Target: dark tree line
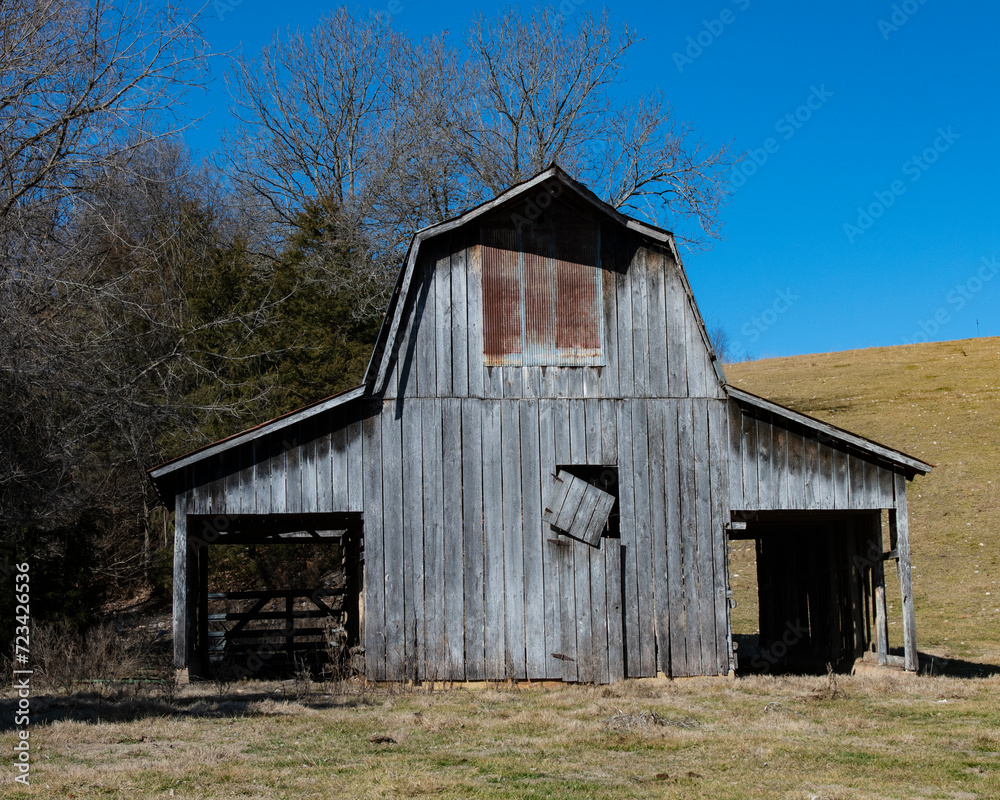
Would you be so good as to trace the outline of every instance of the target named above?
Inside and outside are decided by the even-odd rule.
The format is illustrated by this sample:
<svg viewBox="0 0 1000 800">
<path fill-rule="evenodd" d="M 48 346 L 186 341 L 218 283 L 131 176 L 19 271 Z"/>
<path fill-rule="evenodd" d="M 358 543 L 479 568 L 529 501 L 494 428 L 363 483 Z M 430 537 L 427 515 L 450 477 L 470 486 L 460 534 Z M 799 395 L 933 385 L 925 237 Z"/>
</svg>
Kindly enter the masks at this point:
<svg viewBox="0 0 1000 800">
<path fill-rule="evenodd" d="M 94 4 L 81 0 L 14 0 L 0 5 L 0 536 L 8 559 L 31 559 L 37 570 L 35 610 L 44 615 L 67 615 L 82 625 L 105 597 L 155 583 L 171 544 L 145 471 L 155 463 L 357 383 L 371 351 L 399 260 L 414 229 L 441 221 L 557 161 L 617 206 L 667 226 L 683 225 L 695 247 L 717 234 L 725 173 L 734 159 L 725 147 L 707 149 L 657 95 L 623 102 L 619 88 L 635 34 L 604 16 L 575 15 L 570 23 L 544 10 L 473 19 L 460 43 L 444 35 L 415 43 L 393 30 L 388 17 L 335 10 L 308 34 L 279 36 L 264 51 L 223 63 L 234 104 L 222 160 L 196 163 L 183 145 L 183 120 L 173 116 L 183 92 L 206 81 L 210 56 L 199 32 L 199 16 L 166 4 Z"/>
</svg>

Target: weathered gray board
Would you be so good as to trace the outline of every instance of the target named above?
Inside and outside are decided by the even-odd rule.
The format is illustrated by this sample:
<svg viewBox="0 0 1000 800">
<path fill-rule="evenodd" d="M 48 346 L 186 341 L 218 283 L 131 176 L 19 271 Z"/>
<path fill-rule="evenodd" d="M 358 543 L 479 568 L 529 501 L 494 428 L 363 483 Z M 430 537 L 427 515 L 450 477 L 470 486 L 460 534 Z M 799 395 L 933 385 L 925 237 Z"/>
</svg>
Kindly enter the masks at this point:
<svg viewBox="0 0 1000 800">
<path fill-rule="evenodd" d="M 668 248 L 640 246 L 634 237 L 602 223 L 605 364 L 600 367 L 484 367 L 482 362 L 481 261 L 478 245 L 464 236 L 439 240 L 421 254 L 414 277 L 414 300 L 402 318 L 399 346 L 379 414 L 342 427 L 324 419 L 286 432 L 280 444 L 269 443 L 268 458 L 251 469 L 198 487 L 191 513 L 226 508 L 231 490 L 261 514 L 300 510 L 363 510 L 365 517 L 365 643 L 368 672 L 374 679 L 559 678 L 566 667 L 551 655 L 566 638 L 569 613 L 607 615 L 608 602 L 622 618 L 603 639 L 620 643 L 621 674 L 714 674 L 729 670 L 726 610 L 724 561 L 725 469 L 709 461 L 709 442 L 728 443 L 725 414 L 709 411 L 723 397 L 693 303 Z M 595 608 L 567 609 L 562 586 L 569 577 L 547 541 L 558 536 L 545 521 L 542 476 L 568 464 L 619 466 L 620 537 L 619 570 L 608 573 L 606 560 L 574 559 L 572 586 L 602 600 Z M 603 651 L 594 670 L 577 668 L 581 680 L 610 679 L 614 663 Z M 304 475 L 315 489 L 300 490 Z M 623 387 L 641 396 L 622 398 Z M 248 494 L 245 480 L 260 484 Z"/>
<path fill-rule="evenodd" d="M 510 397 L 724 397 L 703 332 L 699 314 L 670 250 L 663 246 L 641 243 L 633 234 L 619 231 L 616 226 L 595 221 L 601 228 L 601 268 L 605 270 L 603 334 L 604 366 L 486 366 L 483 359 L 481 246 L 463 231 L 437 241 L 419 255 L 414 275 L 413 302 L 401 311 L 399 347 L 388 371 L 385 397 L 479 397 L 496 399 Z"/>
<path fill-rule="evenodd" d="M 623 549 L 617 539 L 603 538 L 597 548 L 571 537 L 554 537 L 549 540 L 562 577 L 561 582 L 565 588 L 559 651 L 549 654 L 556 668 L 553 677 L 569 681 L 608 683 L 625 677 L 621 581 Z"/>
<path fill-rule="evenodd" d="M 665 439 L 662 425 L 641 441 L 621 435 L 609 440 L 601 411 L 614 431 L 618 420 L 652 413 L 709 430 L 709 401 L 582 401 L 574 414 L 569 400 L 455 401 L 461 411 L 448 411 L 448 400 L 414 398 L 406 401 L 399 420 L 383 415 L 383 430 L 400 427 L 391 440 L 404 442 L 398 463 L 395 448 L 383 454 L 382 481 L 403 474 L 402 497 L 423 497 L 421 504 L 404 504 L 404 530 L 418 536 L 423 583 L 404 587 L 402 617 L 413 620 L 414 634 L 394 643 L 393 627 L 366 613 L 366 637 L 376 643 L 385 637 L 387 653 L 400 648 L 413 676 L 453 680 L 487 678 L 565 678 L 565 651 L 570 619 L 578 633 L 594 624 L 589 615 L 598 613 L 614 643 L 621 639 L 622 672 L 634 676 L 655 674 L 658 667 L 671 674 L 713 674 L 728 671 L 727 632 L 717 635 L 715 536 L 724 536 L 724 522 L 713 517 L 712 481 L 693 478 L 696 467 L 680 467 L 678 441 Z M 651 449 L 660 466 L 652 475 L 643 469 L 619 487 L 641 502 L 621 502 L 621 540 L 600 539 L 599 545 L 621 547 L 614 572 L 608 573 L 606 562 L 576 556 L 587 544 L 555 545 L 560 533 L 543 523 L 539 475 L 557 462 L 607 464 L 624 448 L 647 465 Z M 671 662 L 669 628 L 657 640 L 657 618 L 649 609 L 662 608 L 669 617 L 668 551 L 686 561 L 687 573 L 676 570 L 683 596 L 684 578 L 696 584 L 685 592 L 698 600 L 685 613 L 698 638 L 690 646 L 693 661 Z M 445 428 L 462 449 L 452 460 L 472 479 L 447 481 L 435 447 L 427 450 L 427 430 L 436 442 Z M 568 454 L 559 453 L 550 420 L 585 420 L 588 415 L 602 418 L 602 425 L 589 431 L 584 423 Z M 392 541 L 392 531 L 366 515 L 366 574 L 378 574 L 370 553 L 388 551 L 388 544 L 373 547 L 374 540 Z M 668 495 L 685 497 L 692 514 L 661 514 Z M 605 675 L 604 653 L 582 659 L 589 665 L 581 681 Z M 417 455 L 406 451 L 406 442 L 421 443 L 421 471 L 417 476 L 405 467 Z M 625 649 L 629 625 L 637 627 L 631 638 L 646 644 L 648 656 Z M 580 596 L 587 588 L 588 607 L 573 609 L 567 581 Z M 446 505 L 436 499 L 448 486 L 461 492 Z M 398 664 L 385 663 L 387 679 L 405 677 Z M 448 508 L 468 510 L 462 517 L 444 521 Z M 617 626 L 607 627 L 607 607 L 616 609 Z M 572 571 L 561 560 L 565 550 L 574 554 Z M 433 610 L 433 615 L 408 611 L 406 605 Z M 668 471 L 678 487 L 669 489 L 662 471 Z M 444 658 L 443 653 L 457 654 L 461 646 L 466 658 Z M 369 656 L 382 659 L 382 648 L 374 647 Z M 371 664 L 372 674 L 382 674 L 382 664 Z M 681 472 L 693 475 L 681 489 Z M 651 579 L 657 567 L 665 572 L 658 580 Z M 704 538 L 698 541 L 698 525 L 703 524 Z M 577 636 L 589 648 L 592 638 Z M 422 436 L 410 431 L 419 424 Z M 387 621 L 393 608 L 384 606 Z M 701 468 L 708 469 L 707 451 Z M 651 511 L 650 497 L 659 498 Z"/>
<path fill-rule="evenodd" d="M 896 507 L 895 476 L 902 468 L 873 452 L 807 428 L 784 416 L 778 416 L 731 398 L 728 405 L 730 438 L 729 457 L 729 505 L 732 510 L 817 510 L 832 511 L 892 509 Z"/>
<path fill-rule="evenodd" d="M 553 480 L 548 486 L 548 500 L 542 513 L 542 520 L 558 530 L 566 533 L 592 546 L 597 546 L 606 526 L 615 502 L 615 496 L 563 470 L 557 470 L 552 476 Z"/>
<path fill-rule="evenodd" d="M 680 472 L 677 441 L 663 439 L 664 428 L 638 441 L 630 437 L 631 426 L 613 437 L 619 420 L 653 416 L 688 419 L 696 405 L 707 418 L 707 400 L 698 403 L 671 401 L 463 401 L 458 412 L 441 400 L 406 400 L 402 416 L 395 418 L 393 402 L 385 401 L 382 414 L 347 426 L 345 446 L 324 448 L 325 441 L 342 442 L 341 431 L 300 445 L 313 448 L 318 464 L 328 465 L 331 475 L 342 475 L 355 463 L 363 464 L 366 568 L 366 646 L 371 676 L 397 679 L 409 675 L 461 679 L 464 667 L 487 677 L 561 677 L 561 665 L 550 663 L 553 648 L 536 644 L 558 641 L 545 633 L 545 606 L 564 609 L 557 582 L 546 589 L 545 573 L 528 574 L 554 532 L 542 530 L 540 501 L 534 527 L 525 523 L 520 502 L 505 525 L 502 495 L 494 487 L 520 483 L 521 473 L 540 474 L 541 466 L 563 461 L 601 464 L 616 463 L 620 450 L 648 465 L 651 450 L 661 464 L 667 458 L 676 483 Z M 664 556 L 652 553 L 653 539 L 681 556 L 688 533 L 678 527 L 668 531 L 666 517 L 650 511 L 649 498 L 680 492 L 640 471 L 641 491 L 629 480 L 623 489 L 641 498 L 642 535 L 637 539 L 634 503 L 623 503 L 622 538 L 626 557 L 634 555 L 644 575 L 650 575 L 655 560 L 663 568 Z M 619 604 L 634 627 L 633 638 L 646 644 L 649 657 L 643 667 L 641 653 L 632 653 L 628 675 L 656 674 L 656 619 L 647 611 L 670 584 L 665 580 L 638 582 L 637 572 L 627 570 L 613 576 L 616 586 L 627 580 L 629 591 L 619 590 Z M 453 516 L 444 524 L 444 460 L 429 443 L 440 440 L 446 426 L 452 441 L 461 441 L 463 449 L 451 464 L 479 465 L 485 471 L 499 467 L 499 481 L 466 481 L 460 498 L 452 498 L 448 509 L 475 508 L 464 526 Z M 222 477 L 193 491 L 192 514 L 224 507 L 230 483 Z M 558 454 L 554 434 L 541 439 L 542 420 L 558 420 L 579 426 L 579 433 L 567 436 L 575 448 Z M 470 642 L 484 642 L 483 659 L 442 665 L 443 653 L 456 653 L 468 632 Z M 697 542 L 692 541 L 687 560 L 692 579 L 714 580 L 714 563 L 698 564 Z M 283 481 L 267 481 L 267 502 L 252 508 L 280 514 Z M 723 671 L 729 666 L 711 645 L 704 658 Z M 349 463 L 346 455 L 356 437 L 363 448 L 358 462 Z M 670 668 L 668 639 L 659 644 L 661 665 Z M 453 586 L 468 578 L 468 585 L 451 597 L 447 591 L 449 574 Z M 284 452 L 278 449 L 266 460 L 269 477 L 281 473 L 270 464 Z M 526 631 L 504 647 L 502 630 Z M 499 643 L 503 650 L 487 662 L 485 649 Z M 529 674 L 526 661 L 529 643 L 536 662 Z M 481 505 L 495 508 L 492 515 L 476 513 Z M 517 449 L 505 447 L 516 431 Z M 689 672 L 686 662 L 675 670 L 676 675 Z M 507 620 L 496 618 L 497 609 L 506 609 Z M 715 609 L 709 607 L 711 623 L 714 636 Z M 385 533 L 394 529 L 404 533 L 402 538 Z M 658 606 L 669 609 L 669 600 L 661 599 Z M 607 583 L 594 589 L 607 595 Z M 522 550 L 517 559 L 510 543 Z M 586 425 L 588 416 L 602 424 Z M 698 508 L 693 493 L 687 503 Z M 504 450 L 518 457 L 502 458 Z M 597 569 L 593 579 L 605 580 Z"/>
</svg>

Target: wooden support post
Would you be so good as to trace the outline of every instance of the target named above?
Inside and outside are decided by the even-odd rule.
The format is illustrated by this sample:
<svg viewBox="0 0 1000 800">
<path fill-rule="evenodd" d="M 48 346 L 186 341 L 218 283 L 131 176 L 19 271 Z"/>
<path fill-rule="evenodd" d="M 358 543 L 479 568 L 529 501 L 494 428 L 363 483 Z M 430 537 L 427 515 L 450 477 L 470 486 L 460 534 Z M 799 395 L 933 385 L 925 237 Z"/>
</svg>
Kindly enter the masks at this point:
<svg viewBox="0 0 1000 800">
<path fill-rule="evenodd" d="M 186 634 L 187 666 L 194 669 L 195 676 L 199 675 L 200 665 L 197 660 L 199 621 L 198 609 L 199 597 L 199 561 L 206 545 L 200 542 L 194 543 L 188 535 L 186 547 L 186 580 L 185 584 L 186 594 Z"/>
<path fill-rule="evenodd" d="M 363 609 L 363 566 L 360 549 L 361 530 L 355 529 L 346 534 L 342 540 L 342 562 L 346 578 L 346 591 L 344 605 L 347 613 L 345 626 L 349 647 L 360 645 L 363 641 L 361 627 L 361 613 Z"/>
<path fill-rule="evenodd" d="M 872 567 L 872 577 L 874 589 L 876 636 L 878 663 L 884 665 L 888 663 L 888 639 L 884 568 L 882 561 Z"/>
<path fill-rule="evenodd" d="M 197 587 L 196 592 L 197 614 L 197 637 L 195 651 L 195 659 L 197 671 L 199 677 L 207 676 L 210 670 L 208 632 L 208 568 L 209 556 L 207 545 L 199 545 L 196 551 L 191 553 L 197 560 Z"/>
<path fill-rule="evenodd" d="M 835 533 L 828 524 L 822 526 L 823 536 L 827 546 L 826 562 L 829 566 L 828 575 L 829 586 L 828 591 L 829 604 L 827 615 L 827 621 L 829 632 L 828 645 L 831 659 L 835 661 L 839 660 L 842 654 L 844 641 L 841 606 L 840 575 L 842 571 L 839 567 L 837 540 Z"/>
<path fill-rule="evenodd" d="M 898 472 L 895 476 L 895 495 L 896 509 L 890 512 L 890 530 L 895 532 L 895 547 L 898 551 L 898 561 L 899 577 L 902 599 L 904 646 L 905 670 L 917 672 L 919 664 L 916 646 L 914 605 L 913 601 L 906 492 L 906 477 Z"/>
<path fill-rule="evenodd" d="M 874 603 L 877 653 L 878 663 L 884 665 L 888 664 L 888 626 L 885 589 L 884 559 L 882 553 L 884 548 L 882 539 L 881 514 L 874 519 L 873 541 L 869 551 L 874 557 L 871 571 Z"/>
<path fill-rule="evenodd" d="M 853 634 L 851 638 L 854 658 L 861 657 L 867 647 L 864 613 L 864 596 L 861 571 L 857 567 L 858 562 L 856 558 L 859 554 L 857 517 L 851 517 L 849 524 L 849 534 L 844 539 L 846 562 L 849 566 L 849 590 L 852 625 Z"/>
<path fill-rule="evenodd" d="M 290 667 L 296 668 L 294 648 L 294 630 L 295 626 L 294 617 L 294 612 L 295 598 L 290 595 L 286 597 L 285 620 L 285 644 L 288 662 Z"/>
<path fill-rule="evenodd" d="M 356 567 L 354 584 L 352 588 L 357 599 L 357 610 L 356 619 L 357 623 L 356 638 L 358 646 L 363 646 L 365 639 L 365 598 L 366 594 L 365 581 L 365 565 L 363 528 L 359 527 L 356 532 L 356 537 L 352 546 Z"/>
<path fill-rule="evenodd" d="M 862 551 L 859 555 L 859 560 L 864 593 L 864 635 L 867 651 L 870 647 L 873 640 L 874 612 L 874 574 L 873 563 L 880 551 L 874 549 L 871 527 L 866 531 L 864 525 L 859 525 L 858 544 Z"/>
<path fill-rule="evenodd" d="M 174 662 L 176 669 L 185 669 L 188 665 L 187 635 L 188 623 L 188 542 L 186 505 L 184 496 L 179 496 L 176 503 L 175 518 L 174 549 L 173 614 Z"/>
</svg>

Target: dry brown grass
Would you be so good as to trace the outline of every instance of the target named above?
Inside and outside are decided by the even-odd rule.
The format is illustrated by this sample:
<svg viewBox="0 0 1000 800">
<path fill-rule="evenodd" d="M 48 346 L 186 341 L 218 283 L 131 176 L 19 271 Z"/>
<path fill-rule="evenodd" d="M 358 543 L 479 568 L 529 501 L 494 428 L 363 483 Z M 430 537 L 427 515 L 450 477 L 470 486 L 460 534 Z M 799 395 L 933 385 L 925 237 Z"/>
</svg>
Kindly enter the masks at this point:
<svg viewBox="0 0 1000 800">
<path fill-rule="evenodd" d="M 1000 797 L 1000 680 L 879 676 L 841 677 L 834 697 L 826 678 L 756 678 L 629 682 L 609 687 L 587 687 L 426 691 L 394 688 L 296 700 L 294 684 L 241 684 L 226 701 L 216 700 L 211 686 L 186 686 L 172 703 L 86 709 L 86 697 L 74 704 L 36 698 L 33 785 L 28 792 L 0 789 L 0 797 L 218 798 L 451 797 L 764 798 Z M 10 752 L 12 733 L 0 735 L 0 746 Z"/>
<path fill-rule="evenodd" d="M 1000 398 L 1000 338 L 979 339 L 780 358 L 725 366 L 731 384 L 914 455 L 937 466 L 930 475 L 916 479 L 909 490 L 913 575 L 919 649 L 948 658 L 1000 665 Z M 889 632 L 893 645 L 901 644 L 898 619 Z M 743 554 L 743 561 L 734 560 L 734 573 L 751 566 Z M 890 602 L 898 598 L 898 587 L 891 585 Z"/>
<path fill-rule="evenodd" d="M 134 696 L 154 690 L 169 693 L 173 691 L 172 672 L 167 648 L 155 645 L 148 630 L 122 630 L 111 624 L 96 625 L 81 633 L 64 624 L 57 622 L 52 624 L 34 624 L 31 633 L 32 682 L 35 688 L 68 694 L 83 686 L 106 695 L 125 694 Z"/>
</svg>

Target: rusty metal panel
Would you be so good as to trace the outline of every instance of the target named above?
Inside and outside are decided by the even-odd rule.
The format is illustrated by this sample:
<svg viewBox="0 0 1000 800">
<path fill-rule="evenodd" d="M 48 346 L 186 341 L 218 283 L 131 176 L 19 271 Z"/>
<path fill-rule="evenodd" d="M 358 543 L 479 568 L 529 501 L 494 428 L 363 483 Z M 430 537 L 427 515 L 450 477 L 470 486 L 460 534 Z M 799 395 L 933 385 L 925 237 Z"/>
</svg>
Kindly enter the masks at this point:
<svg viewBox="0 0 1000 800">
<path fill-rule="evenodd" d="M 535 225 L 522 226 L 519 232 L 524 288 L 524 357 L 522 363 L 526 365 L 559 363 L 555 350 L 556 312 L 556 299 L 554 273 L 552 266 L 554 251 L 553 233 L 550 226 Z"/>
<path fill-rule="evenodd" d="M 525 317 L 523 355 L 523 365 L 556 363 L 559 354 L 555 351 L 556 333 L 556 289 L 551 259 L 529 252 L 523 252 L 524 294 L 525 302 L 524 313 Z"/>
<path fill-rule="evenodd" d="M 483 274 L 483 334 L 485 363 L 489 366 L 509 364 L 519 364 L 522 350 L 520 254 L 517 244 L 517 234 L 513 227 L 490 227 L 484 226 L 482 230 Z"/>
<path fill-rule="evenodd" d="M 600 363 L 601 351 L 601 293 L 600 270 L 567 261 L 555 261 L 557 324 L 555 347 L 563 358 L 570 358 L 581 363 Z"/>
<path fill-rule="evenodd" d="M 484 355 L 486 365 L 599 365 L 603 363 L 602 287 L 599 224 L 562 214 L 552 214 L 548 219 L 520 227 L 483 227 L 483 294 Z"/>
</svg>

